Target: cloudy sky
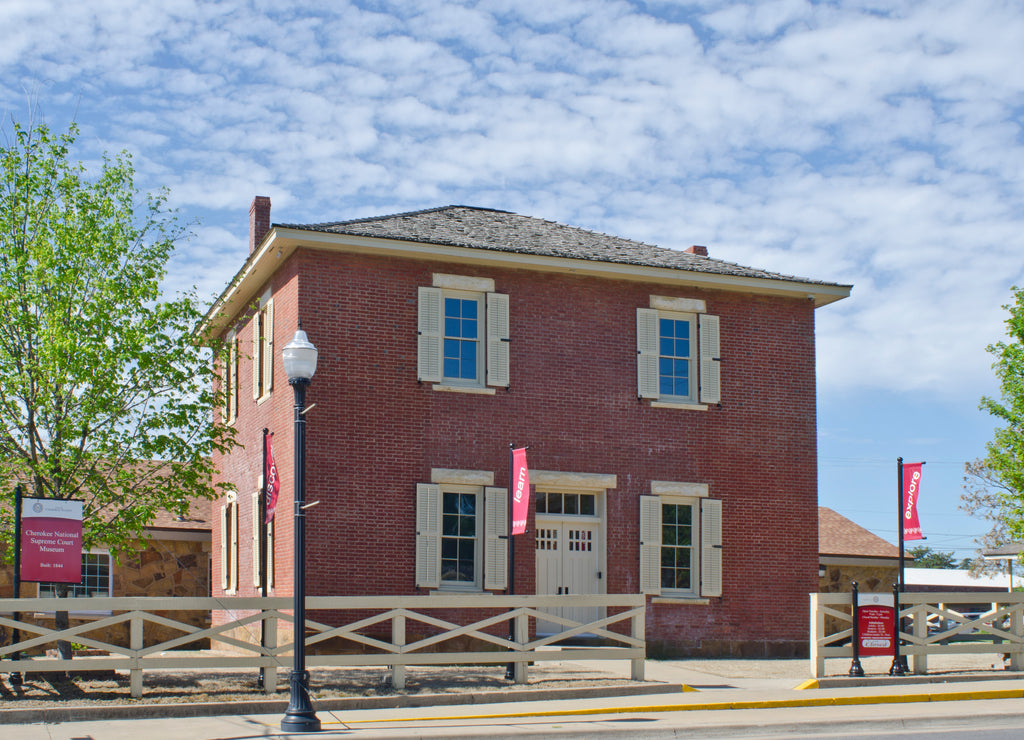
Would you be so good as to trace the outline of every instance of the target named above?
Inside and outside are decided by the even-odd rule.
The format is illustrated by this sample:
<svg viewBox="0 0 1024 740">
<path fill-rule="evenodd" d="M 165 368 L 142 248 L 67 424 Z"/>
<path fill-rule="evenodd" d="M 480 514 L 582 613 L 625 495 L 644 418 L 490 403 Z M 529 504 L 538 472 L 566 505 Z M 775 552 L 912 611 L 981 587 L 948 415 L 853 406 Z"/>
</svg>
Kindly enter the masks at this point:
<svg viewBox="0 0 1024 740">
<path fill-rule="evenodd" d="M 963 463 L 982 455 L 994 423 L 977 409 L 979 396 L 995 391 L 986 345 L 1000 338 L 1011 285 L 1024 284 L 1024 74 L 1024 9 L 1014 0 L 673 1 L 669 0 L 364 0 L 223 0 L 3 0 L 0 4 L 0 112 L 25 122 L 33 105 L 54 129 L 76 119 L 82 130 L 77 157 L 94 162 L 105 152 L 132 151 L 142 188 L 170 187 L 173 204 L 198 224 L 173 263 L 168 285 L 217 294 L 246 256 L 248 207 L 254 194 L 270 195 L 275 222 L 329 221 L 453 204 L 495 207 L 675 248 L 707 244 L 712 257 L 855 286 L 851 298 L 818 311 L 820 501 L 893 542 L 896 537 L 895 459 L 926 460 L 920 516 L 930 546 L 967 555 L 986 526 L 957 512 Z"/>
</svg>

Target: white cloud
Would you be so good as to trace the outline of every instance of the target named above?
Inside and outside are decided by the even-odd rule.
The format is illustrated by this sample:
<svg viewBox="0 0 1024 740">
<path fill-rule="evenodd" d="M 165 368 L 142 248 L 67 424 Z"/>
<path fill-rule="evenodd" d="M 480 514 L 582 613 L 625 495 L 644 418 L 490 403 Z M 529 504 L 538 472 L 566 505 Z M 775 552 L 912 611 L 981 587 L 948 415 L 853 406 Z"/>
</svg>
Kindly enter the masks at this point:
<svg viewBox="0 0 1024 740">
<path fill-rule="evenodd" d="M 1002 2 L 811 3 L 795 0 L 687 3 L 516 0 L 387 2 L 137 3 L 7 2 L 0 9 L 0 26 L 11 29 L 0 52 L 0 110 L 24 111 L 26 90 L 37 90 L 41 109 L 54 126 L 75 115 L 83 126 L 82 156 L 93 161 L 104 150 L 131 149 L 144 186 L 170 185 L 174 204 L 204 213 L 205 229 L 174 263 L 173 282 L 225 282 L 244 257 L 246 212 L 253 193 L 272 194 L 275 221 L 321 221 L 458 202 L 512 209 L 667 246 L 708 245 L 713 256 L 791 274 L 855 283 L 853 299 L 819 311 L 820 386 L 972 395 L 990 377 L 984 345 L 1001 334 L 1001 310 L 1011 282 L 1024 280 L 1021 265 L 1024 84 L 1012 65 L 1024 40 L 1024 12 Z"/>
</svg>

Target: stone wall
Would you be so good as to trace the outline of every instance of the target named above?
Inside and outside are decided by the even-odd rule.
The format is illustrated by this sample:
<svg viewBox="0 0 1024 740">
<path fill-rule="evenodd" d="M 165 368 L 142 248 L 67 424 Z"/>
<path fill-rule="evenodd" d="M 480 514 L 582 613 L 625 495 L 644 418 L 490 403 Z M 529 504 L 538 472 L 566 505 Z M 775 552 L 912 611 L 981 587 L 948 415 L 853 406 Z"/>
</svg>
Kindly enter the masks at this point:
<svg viewBox="0 0 1024 740">
<path fill-rule="evenodd" d="M 210 539 L 152 539 L 136 552 L 124 554 L 120 563 L 111 562 L 112 596 L 186 597 L 205 597 L 210 595 Z M 125 646 L 129 645 L 129 624 L 123 623 L 85 635 L 102 641 Z M 162 616 L 202 628 L 210 627 L 210 615 L 208 611 L 157 611 Z M 182 635 L 180 631 L 146 621 L 142 638 L 147 646 Z M 13 566 L 0 567 L 0 597 L 13 597 Z M 53 628 L 53 615 L 41 614 L 33 615 L 23 614 L 23 620 Z M 36 583 L 22 583 L 21 597 L 34 598 L 38 592 Z M 78 617 L 72 614 L 69 621 L 72 627 L 107 615 L 93 615 Z M 0 644 L 10 644 L 11 636 L 9 629 L 0 627 Z M 202 640 L 184 647 L 196 649 L 209 647 L 209 640 Z"/>
</svg>

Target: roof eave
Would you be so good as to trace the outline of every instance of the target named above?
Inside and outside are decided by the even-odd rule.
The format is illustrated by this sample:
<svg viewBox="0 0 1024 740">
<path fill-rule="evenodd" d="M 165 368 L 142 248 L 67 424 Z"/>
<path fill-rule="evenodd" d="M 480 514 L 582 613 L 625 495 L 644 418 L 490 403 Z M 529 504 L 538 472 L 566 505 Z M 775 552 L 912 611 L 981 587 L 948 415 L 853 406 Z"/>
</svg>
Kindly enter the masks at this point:
<svg viewBox="0 0 1024 740">
<path fill-rule="evenodd" d="M 599 277 L 681 285 L 768 295 L 807 298 L 818 308 L 848 297 L 852 286 L 846 285 L 739 276 L 593 260 L 589 260 L 383 238 L 346 235 L 274 225 L 208 312 L 198 332 L 202 338 L 211 338 L 223 334 L 281 264 L 299 247 L 341 252 L 383 254 L 394 257 L 455 262 L 567 273 Z"/>
</svg>

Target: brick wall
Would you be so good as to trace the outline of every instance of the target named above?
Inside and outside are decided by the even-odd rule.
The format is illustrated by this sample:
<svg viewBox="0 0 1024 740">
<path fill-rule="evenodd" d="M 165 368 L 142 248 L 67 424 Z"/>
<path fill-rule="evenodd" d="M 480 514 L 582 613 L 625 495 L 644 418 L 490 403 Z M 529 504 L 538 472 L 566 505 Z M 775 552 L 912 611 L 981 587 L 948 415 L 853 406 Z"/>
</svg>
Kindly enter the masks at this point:
<svg viewBox="0 0 1024 740">
<path fill-rule="evenodd" d="M 537 272 L 300 250 L 275 274 L 275 370 L 273 399 L 259 407 L 251 399 L 251 364 L 243 358 L 239 375 L 242 389 L 238 426 L 245 451 L 218 463 L 241 492 L 239 540 L 248 543 L 249 494 L 260 472 L 259 433 L 264 426 L 272 427 L 283 485 L 277 567 L 277 594 L 290 593 L 292 396 L 280 360 L 280 350 L 293 334 L 299 309 L 309 338 L 320 350 L 318 371 L 308 391 L 308 439 L 307 500 L 322 501 L 308 516 L 308 582 L 310 594 L 414 594 L 415 482 L 429 482 L 431 467 L 494 471 L 499 486 L 507 479 L 508 443 L 528 444 L 531 469 L 617 474 L 618 486 L 607 497 L 608 592 L 637 592 L 639 496 L 649 494 L 652 479 L 708 483 L 711 497 L 723 500 L 723 595 L 706 605 L 649 604 L 647 630 L 653 649 L 667 653 L 793 654 L 806 649 L 809 593 L 817 588 L 817 518 L 813 307 L 810 301 Z M 511 299 L 511 387 L 492 396 L 440 392 L 416 381 L 417 287 L 431 285 L 433 272 L 486 277 Z M 636 388 L 636 307 L 647 307 L 651 294 L 699 298 L 721 319 L 722 404 L 702 412 L 660 408 L 638 402 Z M 534 540 L 530 534 L 516 539 L 516 592 L 534 593 Z M 240 593 L 251 593 L 250 557 L 241 557 Z M 243 349 L 250 346 L 247 324 L 240 329 Z M 214 594 L 221 583 L 215 561 Z M 214 561 L 220 552 L 215 526 Z"/>
</svg>

